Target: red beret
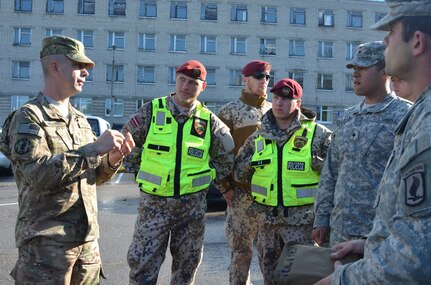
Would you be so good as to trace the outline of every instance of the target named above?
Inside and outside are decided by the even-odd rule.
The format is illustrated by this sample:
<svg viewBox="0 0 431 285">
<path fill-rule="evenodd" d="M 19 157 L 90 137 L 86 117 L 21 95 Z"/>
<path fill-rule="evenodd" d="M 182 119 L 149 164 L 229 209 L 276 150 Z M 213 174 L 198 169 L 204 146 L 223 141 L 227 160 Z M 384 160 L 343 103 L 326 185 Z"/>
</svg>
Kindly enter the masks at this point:
<svg viewBox="0 0 431 285">
<path fill-rule="evenodd" d="M 271 88 L 270 92 L 281 97 L 285 97 L 291 99 L 300 99 L 302 96 L 302 88 L 300 84 L 294 80 L 289 78 L 284 78 L 279 81 Z"/>
<path fill-rule="evenodd" d="M 271 70 L 271 64 L 267 62 L 259 60 L 254 60 L 245 65 L 242 71 L 242 74 L 245 76 L 250 76 L 258 72 L 268 72 L 268 74 Z"/>
<path fill-rule="evenodd" d="M 189 77 L 205 81 L 207 73 L 207 72 L 203 64 L 196 60 L 189 60 L 177 68 L 176 73 L 181 73 Z"/>
</svg>

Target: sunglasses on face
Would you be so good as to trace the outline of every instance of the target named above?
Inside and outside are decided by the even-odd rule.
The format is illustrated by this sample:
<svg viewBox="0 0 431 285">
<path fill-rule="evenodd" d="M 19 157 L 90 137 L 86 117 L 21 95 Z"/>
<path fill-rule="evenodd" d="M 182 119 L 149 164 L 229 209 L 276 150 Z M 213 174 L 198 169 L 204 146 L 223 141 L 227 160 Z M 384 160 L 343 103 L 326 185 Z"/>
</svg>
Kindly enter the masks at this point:
<svg viewBox="0 0 431 285">
<path fill-rule="evenodd" d="M 258 80 L 260 80 L 264 78 L 268 81 L 269 81 L 271 77 L 270 74 L 262 73 L 253 73 L 255 74 L 250 75 L 254 78 Z"/>
</svg>

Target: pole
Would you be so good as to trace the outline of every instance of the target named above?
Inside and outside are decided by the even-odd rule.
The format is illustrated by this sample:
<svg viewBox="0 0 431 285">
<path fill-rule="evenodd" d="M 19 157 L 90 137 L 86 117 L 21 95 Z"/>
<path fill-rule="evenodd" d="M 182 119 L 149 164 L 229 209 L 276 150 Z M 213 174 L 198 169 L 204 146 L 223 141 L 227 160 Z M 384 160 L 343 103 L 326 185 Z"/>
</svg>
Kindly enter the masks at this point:
<svg viewBox="0 0 431 285">
<path fill-rule="evenodd" d="M 115 64 L 115 55 L 116 45 L 112 45 L 112 62 L 111 87 L 111 107 L 110 113 L 111 121 L 111 127 L 113 127 L 114 123 L 114 119 L 113 115 L 114 109 L 114 98 L 115 100 L 114 91 L 114 82 Z"/>
</svg>

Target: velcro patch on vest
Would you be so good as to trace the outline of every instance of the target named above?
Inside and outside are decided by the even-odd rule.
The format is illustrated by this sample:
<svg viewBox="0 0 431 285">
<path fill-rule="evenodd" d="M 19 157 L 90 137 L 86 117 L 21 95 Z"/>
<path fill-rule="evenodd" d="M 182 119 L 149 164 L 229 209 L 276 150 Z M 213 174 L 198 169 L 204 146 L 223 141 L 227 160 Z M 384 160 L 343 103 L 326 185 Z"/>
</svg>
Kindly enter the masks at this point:
<svg viewBox="0 0 431 285">
<path fill-rule="evenodd" d="M 198 136 L 196 137 L 204 138 L 205 136 L 206 131 L 208 123 L 208 121 L 204 119 L 198 117 L 194 117 L 193 120 L 193 126 L 191 131 L 191 135 Z"/>
<path fill-rule="evenodd" d="M 305 162 L 297 162 L 293 161 L 289 161 L 288 160 L 287 165 L 288 170 L 301 171 L 305 171 Z"/>
<path fill-rule="evenodd" d="M 187 154 L 190 156 L 198 158 L 203 158 L 204 150 L 192 147 L 189 147 L 188 150 Z"/>
</svg>

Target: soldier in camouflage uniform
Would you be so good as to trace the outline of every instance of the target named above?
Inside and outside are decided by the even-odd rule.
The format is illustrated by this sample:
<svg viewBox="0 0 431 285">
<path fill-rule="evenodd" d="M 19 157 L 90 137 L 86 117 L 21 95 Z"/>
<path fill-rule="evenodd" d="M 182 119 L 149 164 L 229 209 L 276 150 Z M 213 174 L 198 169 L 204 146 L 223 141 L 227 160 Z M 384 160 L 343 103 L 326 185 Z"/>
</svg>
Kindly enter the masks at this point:
<svg viewBox="0 0 431 285">
<path fill-rule="evenodd" d="M 234 155 L 236 155 L 239 149 L 243 144 L 246 138 L 254 132 L 260 125 L 260 119 L 271 107 L 271 103 L 266 100 L 267 96 L 266 92 L 270 77 L 271 65 L 267 62 L 258 60 L 254 60 L 245 65 L 242 71 L 242 79 L 244 87 L 239 98 L 221 107 L 218 116 L 229 128 L 235 143 Z M 231 263 L 229 267 L 229 281 L 231 285 L 238 285 L 251 284 L 249 272 L 253 251 L 253 242 L 257 232 L 257 224 L 256 220 L 247 210 L 252 203 L 253 199 L 249 191 L 234 184 L 233 178 L 231 179 L 233 188 L 222 189 L 223 193 L 226 198 L 228 205 L 226 212 L 225 233 L 231 249 Z"/>
<path fill-rule="evenodd" d="M 356 95 L 365 96 L 363 101 L 345 111 L 334 133 L 334 139 L 329 150 L 322 173 L 315 205 L 316 215 L 312 237 L 319 244 L 323 244 L 330 229 L 329 244 L 332 246 L 344 241 L 359 238 L 370 232 L 375 214 L 373 206 L 377 193 L 377 189 L 386 163 L 393 148 L 394 136 L 393 132 L 401 119 L 410 107 L 411 103 L 398 97 L 394 93 L 390 93 L 390 77 L 384 73 L 384 45 L 382 41 L 366 43 L 358 46 L 354 59 L 347 64 L 347 68 L 353 68 L 353 83 Z"/>
<path fill-rule="evenodd" d="M 11 273 L 17 284 L 99 284 L 99 276 L 101 272 L 101 263 L 98 244 L 99 230 L 97 219 L 97 208 L 96 185 L 108 180 L 116 171 L 123 156 L 128 154 L 134 145 L 130 135 L 123 136 L 119 131 L 108 130 L 97 140 L 84 115 L 70 105 L 69 98 L 82 91 L 85 79 L 88 74 L 87 68 L 92 68 L 95 64 L 85 55 L 83 43 L 68 37 L 56 36 L 43 39 L 41 54 L 41 59 L 45 82 L 43 91 L 9 116 L 5 122 L 0 140 L 0 150 L 12 161 L 19 194 L 19 210 L 15 234 L 19 255 L 15 267 Z"/>
<path fill-rule="evenodd" d="M 266 285 L 273 284 L 273 275 L 282 250 L 282 244 L 292 241 L 311 243 L 310 233 L 314 217 L 313 210 L 313 203 L 317 188 L 320 171 L 330 143 L 332 132 L 322 125 L 315 123 L 315 114 L 311 111 L 301 107 L 302 87 L 295 81 L 287 78 L 278 81 L 270 91 L 274 94 L 271 108 L 262 118 L 261 128 L 251 135 L 245 142 L 235 159 L 234 174 L 235 180 L 251 192 L 255 200 L 249 209 L 256 217 L 258 223 L 257 246 L 259 261 Z"/>
<path fill-rule="evenodd" d="M 345 266 L 336 265 L 337 269 L 333 275 L 320 281 L 318 285 L 331 284 L 335 285 L 342 284 L 350 285 L 365 284 L 423 285 L 430 284 L 431 276 L 431 107 L 431 0 L 411 1 L 390 0 L 386 1 L 389 6 L 389 14 L 374 25 L 376 29 L 390 31 L 385 40 L 386 73 L 406 81 L 410 87 L 414 98 L 414 103 L 395 131 L 395 143 L 380 184 L 375 206 L 376 212 L 373 227 L 366 240 L 356 240 L 343 243 L 337 246 L 333 257 L 338 259 L 350 252 L 365 254 L 363 259 Z"/>
<path fill-rule="evenodd" d="M 165 258 L 168 241 L 173 260 L 172 268 L 171 283 L 177 285 L 194 284 L 194 278 L 202 257 L 205 222 L 206 200 L 206 191 L 213 178 L 216 188 L 226 182 L 233 168 L 233 140 L 226 125 L 196 99 L 206 86 L 206 69 L 199 61 L 191 60 L 178 67 L 176 77 L 176 92 L 164 97 L 155 99 L 145 104 L 124 126 L 123 131 L 130 131 L 136 143 L 137 147 L 125 161 L 125 165 L 128 170 L 135 173 L 141 192 L 141 196 L 133 239 L 128 252 L 128 261 L 130 268 L 130 284 L 149 285 L 156 284 L 160 268 Z"/>
</svg>

